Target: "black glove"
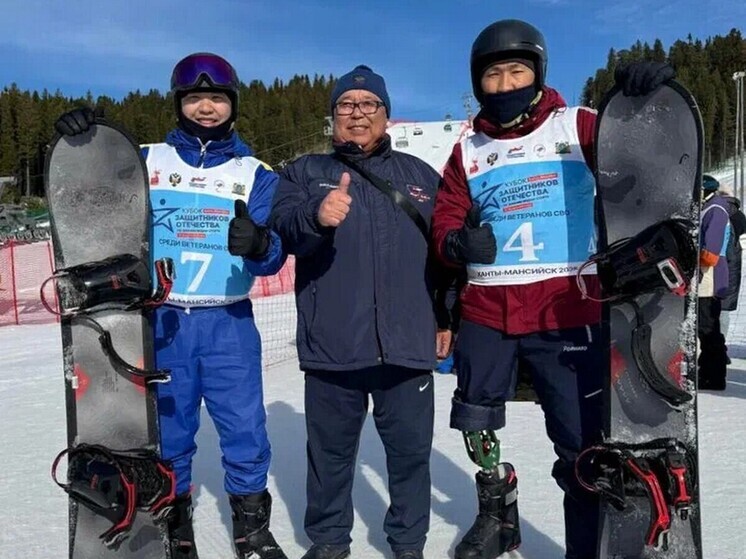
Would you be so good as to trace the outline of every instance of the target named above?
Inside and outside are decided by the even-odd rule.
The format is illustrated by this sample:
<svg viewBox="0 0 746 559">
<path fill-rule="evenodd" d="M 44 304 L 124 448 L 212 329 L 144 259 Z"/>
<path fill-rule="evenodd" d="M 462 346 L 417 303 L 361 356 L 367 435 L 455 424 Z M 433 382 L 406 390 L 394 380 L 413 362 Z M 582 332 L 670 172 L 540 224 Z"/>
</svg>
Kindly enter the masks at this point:
<svg viewBox="0 0 746 559">
<path fill-rule="evenodd" d="M 622 67 L 616 69 L 615 74 L 615 83 L 623 92 L 624 96 L 643 96 L 652 92 L 661 85 L 675 77 L 676 73 L 673 67 L 666 63 L 660 62 L 645 62 L 634 62 Z"/>
<path fill-rule="evenodd" d="M 487 264 L 493 263 L 497 252 L 496 241 L 490 224 L 480 224 L 480 208 L 475 203 L 469 211 L 464 225 L 461 229 L 449 232 L 446 237 L 445 244 L 445 254 L 453 262 L 466 264 L 470 263 Z"/>
<path fill-rule="evenodd" d="M 71 136 L 77 135 L 86 132 L 95 121 L 96 116 L 93 110 L 87 107 L 81 107 L 65 113 L 58 118 L 54 125 L 56 131 L 62 135 Z"/>
<path fill-rule="evenodd" d="M 263 257 L 266 253 L 269 247 L 269 233 L 267 228 L 258 226 L 254 222 L 249 216 L 246 204 L 243 200 L 235 200 L 235 216 L 231 221 L 229 225 L 228 242 L 228 249 L 231 255 L 245 257 L 254 259 Z"/>
</svg>

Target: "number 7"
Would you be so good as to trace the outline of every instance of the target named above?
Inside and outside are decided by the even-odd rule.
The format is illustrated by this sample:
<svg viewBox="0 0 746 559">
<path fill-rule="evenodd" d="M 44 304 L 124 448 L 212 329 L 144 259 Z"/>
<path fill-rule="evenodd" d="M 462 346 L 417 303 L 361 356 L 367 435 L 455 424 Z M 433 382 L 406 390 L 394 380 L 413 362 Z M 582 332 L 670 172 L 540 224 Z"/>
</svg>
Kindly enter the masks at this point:
<svg viewBox="0 0 746 559">
<path fill-rule="evenodd" d="M 206 273 L 208 267 L 214 255 L 208 253 L 188 252 L 181 252 L 181 264 L 191 261 L 201 262 L 201 265 L 194 278 L 187 288 L 187 293 L 192 293 L 197 291 Z"/>
</svg>

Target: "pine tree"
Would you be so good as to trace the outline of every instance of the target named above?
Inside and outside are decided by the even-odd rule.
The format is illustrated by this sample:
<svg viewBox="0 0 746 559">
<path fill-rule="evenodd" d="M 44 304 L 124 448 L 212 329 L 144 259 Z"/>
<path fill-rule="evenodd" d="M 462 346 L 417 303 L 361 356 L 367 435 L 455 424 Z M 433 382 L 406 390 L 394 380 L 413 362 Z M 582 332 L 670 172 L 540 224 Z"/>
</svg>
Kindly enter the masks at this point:
<svg viewBox="0 0 746 559">
<path fill-rule="evenodd" d="M 693 92 L 702 114 L 705 131 L 706 166 L 711 167 L 720 165 L 733 154 L 734 137 L 733 110 L 736 94 L 731 75 L 746 68 L 746 43 L 739 30 L 733 29 L 725 36 L 716 36 L 704 40 L 696 39 L 690 34 L 683 40 L 674 41 L 667 54 L 661 39 L 655 39 L 652 49 L 638 41 L 627 50 L 609 51 L 605 68 L 598 69 L 593 77 L 589 77 L 584 83 L 582 100 L 583 104 L 596 107 L 613 84 L 613 72 L 619 66 L 637 60 L 647 60 L 670 63 L 677 72 L 677 80 Z"/>
</svg>

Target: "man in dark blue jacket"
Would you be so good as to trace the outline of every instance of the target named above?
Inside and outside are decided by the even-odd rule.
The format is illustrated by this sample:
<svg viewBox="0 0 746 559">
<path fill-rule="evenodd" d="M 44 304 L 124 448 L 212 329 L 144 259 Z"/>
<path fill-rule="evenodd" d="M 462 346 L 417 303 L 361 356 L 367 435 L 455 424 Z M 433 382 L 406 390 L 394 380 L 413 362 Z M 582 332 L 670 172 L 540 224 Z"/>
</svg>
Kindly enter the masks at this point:
<svg viewBox="0 0 746 559">
<path fill-rule="evenodd" d="M 426 234 L 440 177 L 428 164 L 412 156 L 393 151 L 386 128 L 391 106 L 383 78 L 364 65 L 339 78 L 331 96 L 334 153 L 301 157 L 283 169 L 270 220 L 288 252 L 296 255 L 297 344 L 301 370 L 305 371 L 305 406 L 308 458 L 306 532 L 313 545 L 302 559 L 341 559 L 349 555 L 353 520 L 352 485 L 360 433 L 372 397 L 374 420 L 386 452 L 391 503 L 383 527 L 397 559 L 421 559 L 429 524 L 430 500 L 430 457 L 434 413 L 432 369 L 436 361 L 436 328 Z M 391 196 L 376 188 L 373 182 L 383 182 L 422 217 L 424 232 Z M 353 169 L 356 165 L 368 178 Z"/>
<path fill-rule="evenodd" d="M 155 323 L 156 366 L 171 370 L 171 382 L 159 385 L 158 400 L 162 456 L 172 462 L 176 476 L 177 499 L 168 520 L 172 559 L 197 559 L 192 526 L 191 470 L 202 400 L 218 431 L 225 474 L 224 486 L 232 509 L 234 543 L 237 559 L 287 559 L 269 530 L 271 498 L 267 488 L 267 475 L 271 456 L 262 391 L 261 343 L 248 296 L 255 276 L 275 274 L 286 260 L 278 237 L 265 226 L 279 177 L 264 163 L 253 157 L 250 149 L 233 130 L 238 113 L 239 81 L 234 68 L 223 58 L 210 53 L 195 53 L 181 60 L 172 71 L 171 88 L 178 117 L 178 127 L 167 135 L 166 142 L 143 148 L 150 178 L 153 236 L 152 249 L 154 259 L 171 257 L 176 264 L 176 279 L 166 304 L 156 310 Z M 61 117 L 55 127 L 63 134 L 84 132 L 95 119 L 91 109 L 77 109 Z"/>
</svg>

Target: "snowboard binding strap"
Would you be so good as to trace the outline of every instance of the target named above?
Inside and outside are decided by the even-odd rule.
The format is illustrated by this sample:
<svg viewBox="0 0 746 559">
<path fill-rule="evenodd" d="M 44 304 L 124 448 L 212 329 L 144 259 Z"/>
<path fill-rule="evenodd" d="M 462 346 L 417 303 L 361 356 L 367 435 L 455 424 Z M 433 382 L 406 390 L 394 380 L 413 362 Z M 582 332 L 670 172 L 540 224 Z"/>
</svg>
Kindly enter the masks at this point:
<svg viewBox="0 0 746 559">
<path fill-rule="evenodd" d="M 114 368 L 117 372 L 126 376 L 141 378 L 147 382 L 165 383 L 170 381 L 170 369 L 148 369 L 140 368 L 125 361 L 116 350 L 113 345 L 111 333 L 104 328 L 93 318 L 84 314 L 75 316 L 76 320 L 83 322 L 95 330 L 99 335 L 99 341 L 105 354 L 108 356 Z"/>
<path fill-rule="evenodd" d="M 171 258 L 163 258 L 155 261 L 154 265 L 156 270 L 157 280 L 156 290 L 145 303 L 145 307 L 154 308 L 160 306 L 167 300 L 173 286 L 173 282 L 176 277 L 174 262 Z"/>
<path fill-rule="evenodd" d="M 651 503 L 651 522 L 646 535 L 645 544 L 658 549 L 667 549 L 667 535 L 670 528 L 671 520 L 664 494 L 658 479 L 651 469 L 647 460 L 643 458 L 637 459 L 631 454 L 624 457 L 624 464 L 642 484 Z"/>
<path fill-rule="evenodd" d="M 681 219 L 672 219 L 657 223 L 645 229 L 633 237 L 621 239 L 609 245 L 607 249 L 594 255 L 577 269 L 576 282 L 584 298 L 598 302 L 626 301 L 642 294 L 664 289 L 680 296 L 685 296 L 697 266 L 697 250 L 694 237 L 689 233 L 694 227 L 691 222 Z M 584 269 L 595 264 L 604 297 L 597 299 L 588 294 L 587 287 L 582 276 Z"/>
<path fill-rule="evenodd" d="M 138 510 L 152 514 L 156 520 L 162 520 L 169 512 L 176 497 L 176 479 L 170 464 L 159 458 L 154 451 L 143 449 L 116 451 L 100 445 L 81 444 L 75 447 L 62 450 L 54 460 L 51 473 L 56 484 L 68 493 L 72 499 L 111 521 L 114 525 L 99 536 L 107 548 L 117 549 L 128 536 Z M 57 480 L 57 470 L 60 460 L 67 455 L 68 464 L 68 483 L 64 484 Z"/>
<path fill-rule="evenodd" d="M 671 447 L 666 450 L 665 461 L 666 484 L 669 499 L 676 511 L 684 521 L 688 518 L 693 499 L 694 484 L 691 476 L 689 472 L 693 470 L 694 464 L 690 459 L 690 455 L 680 448 L 676 447 Z"/>
<path fill-rule="evenodd" d="M 683 521 L 688 519 L 695 486 L 696 470 L 691 454 L 681 442 L 675 439 L 657 439 L 648 443 L 637 444 L 607 443 L 592 446 L 580 453 L 575 464 L 575 475 L 580 485 L 587 490 L 598 494 L 620 512 L 629 507 L 629 498 L 645 496 L 650 504 L 651 519 L 645 538 L 645 545 L 659 549 L 666 549 L 668 545 L 667 535 L 671 524 L 671 511 L 675 511 Z"/>
<path fill-rule="evenodd" d="M 694 396 L 677 384 L 671 376 L 660 371 L 652 355 L 652 327 L 642 321 L 642 313 L 638 305 L 633 301 L 627 302 L 635 309 L 637 324 L 633 329 L 631 334 L 631 348 L 634 359 L 640 374 L 651 388 L 671 405 L 676 408 L 691 401 Z"/>
<path fill-rule="evenodd" d="M 121 254 L 99 261 L 86 263 L 58 270 L 43 282 L 40 291 L 41 303 L 50 313 L 63 317 L 69 317 L 109 310 L 131 311 L 157 307 L 165 302 L 171 290 L 175 274 L 173 261 L 169 258 L 160 259 L 154 263 L 157 282 L 155 293 L 151 287 L 151 277 L 147 265 L 139 258 L 131 254 Z M 58 310 L 47 301 L 44 293 L 47 284 L 54 280 L 61 298 L 60 305 L 64 310 Z"/>
</svg>

